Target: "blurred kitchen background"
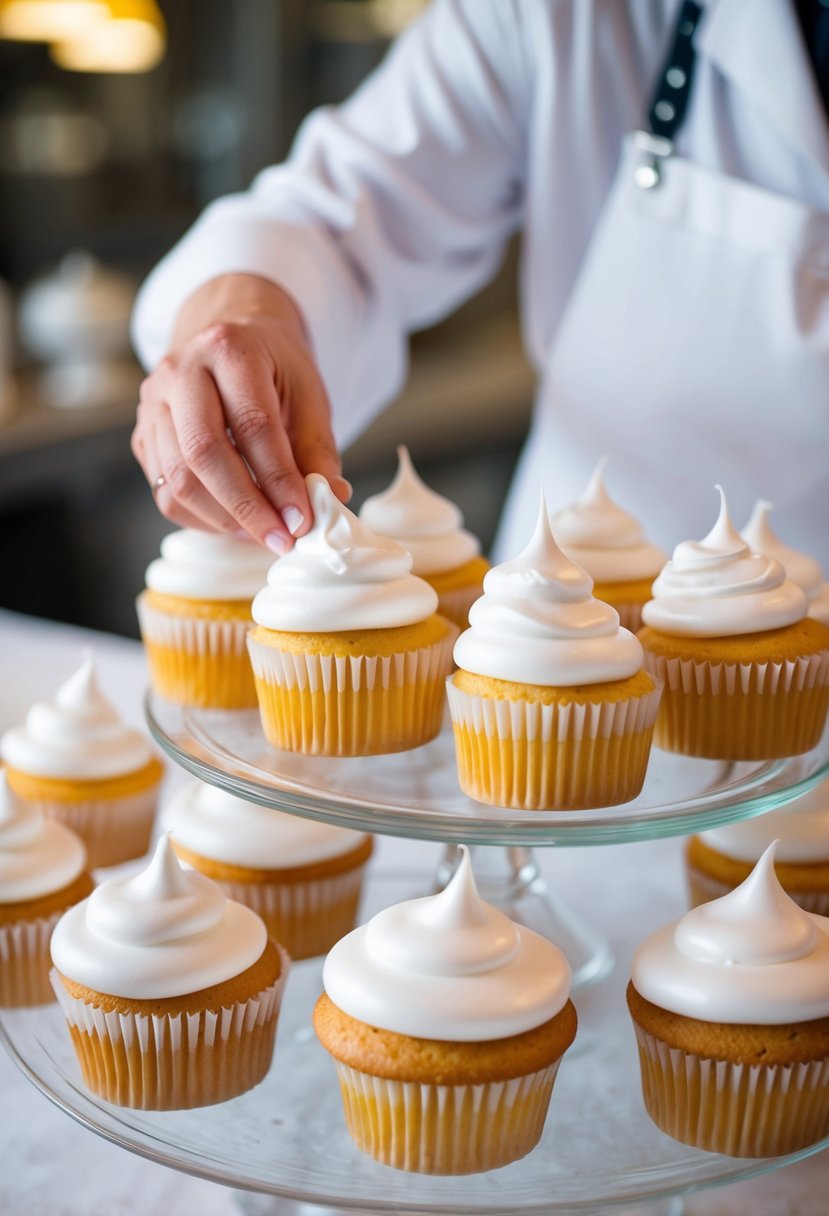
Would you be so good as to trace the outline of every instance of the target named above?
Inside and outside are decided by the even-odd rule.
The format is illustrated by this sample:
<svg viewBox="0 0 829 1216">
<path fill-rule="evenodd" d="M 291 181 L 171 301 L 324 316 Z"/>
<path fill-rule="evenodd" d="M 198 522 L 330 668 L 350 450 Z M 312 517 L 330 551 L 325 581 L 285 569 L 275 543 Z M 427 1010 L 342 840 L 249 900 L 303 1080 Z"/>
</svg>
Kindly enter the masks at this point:
<svg viewBox="0 0 829 1216">
<path fill-rule="evenodd" d="M 342 100 L 384 55 L 390 39 L 425 7 L 420 0 L 136 0 L 0 0 L 0 606 L 137 637 L 133 603 L 145 569 L 171 525 L 159 515 L 128 445 L 141 373 L 129 349 L 127 326 L 132 297 L 143 276 L 213 197 L 246 187 L 259 168 L 284 157 L 301 118 L 313 107 Z M 514 250 L 496 282 L 449 321 L 413 338 L 411 376 L 403 393 L 346 455 L 345 472 L 354 482 L 356 503 L 388 482 L 395 468 L 395 444 L 406 441 L 426 481 L 460 503 L 469 526 L 489 545 L 529 415 L 534 381 L 520 348 L 515 299 Z"/>
</svg>

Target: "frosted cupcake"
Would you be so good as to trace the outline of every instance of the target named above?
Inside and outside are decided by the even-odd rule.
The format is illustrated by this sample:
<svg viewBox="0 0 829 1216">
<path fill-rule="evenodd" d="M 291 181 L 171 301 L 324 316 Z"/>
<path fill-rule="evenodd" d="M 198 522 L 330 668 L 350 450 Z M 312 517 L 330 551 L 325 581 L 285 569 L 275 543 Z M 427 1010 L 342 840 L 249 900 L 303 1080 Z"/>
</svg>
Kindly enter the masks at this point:
<svg viewBox="0 0 829 1216">
<path fill-rule="evenodd" d="M 204 876 L 181 868 L 167 837 L 163 835 L 147 868 L 134 876 L 109 879 L 61 918 L 52 936 L 53 986 L 67 1020 L 85 1085 L 108 1102 L 144 1109 L 179 1109 L 206 1105 L 232 1098 L 259 1083 L 269 1068 L 282 992 L 287 972 L 287 955 L 268 936 L 262 920 L 249 909 L 226 899 L 219 887 Z"/>
<path fill-rule="evenodd" d="M 161 544 L 161 557 L 152 562 L 146 571 L 146 589 L 137 599 L 137 611 L 153 687 L 163 697 L 182 705 L 228 709 L 256 707 L 256 694 L 246 646 L 246 635 L 252 624 L 250 603 L 266 578 L 274 554 L 254 542 L 186 528 L 166 536 Z"/>
<path fill-rule="evenodd" d="M 388 536 L 399 542 L 410 554 L 413 562 L 412 571 L 431 585 L 438 595 L 438 612 L 462 629 L 467 627 L 469 607 L 482 593 L 483 578 L 490 564 L 480 554 L 480 542 L 462 526 L 463 517 L 457 506 L 425 485 L 415 470 L 405 445 L 397 448 L 399 464 L 397 473 L 388 490 L 367 499 L 360 512 L 360 518 L 375 534 Z"/>
<path fill-rule="evenodd" d="M 515 558 L 488 571 L 483 595 L 470 610 L 470 628 L 459 637 L 453 654 L 459 669 L 447 683 L 455 738 L 459 780 L 464 791 L 481 802 L 518 809 L 576 809 L 617 804 L 637 796 L 643 784 L 659 696 L 655 682 L 643 669 L 642 649 L 634 635 L 620 626 L 616 610 L 591 596 L 592 579 L 557 548 L 543 499 L 535 532 L 527 548 Z"/>
<path fill-rule="evenodd" d="M 775 868 L 780 883 L 793 900 L 807 911 L 829 916 L 829 778 L 809 792 L 781 808 L 751 819 L 709 830 L 689 838 L 686 848 L 686 863 L 692 907 L 728 893 L 747 878 L 753 867 L 772 842 L 776 841 Z"/>
<path fill-rule="evenodd" d="M 405 1170 L 433 1174 L 465 1174 L 492 1169 L 524 1156 L 540 1139 L 559 1062 L 576 1034 L 576 1014 L 570 998 L 570 969 L 564 956 L 550 941 L 513 922 L 478 897 L 466 849 L 460 868 L 442 893 L 389 907 L 338 943 L 327 957 L 323 975 L 325 991 L 315 1009 L 314 1024 L 318 1037 L 336 1064 L 348 1130 L 359 1148 L 381 1162 Z"/>
<path fill-rule="evenodd" d="M 668 750 L 696 756 L 735 760 L 766 759 L 799 754 L 817 745 L 829 705 L 829 627 L 807 617 L 806 593 L 785 577 L 783 568 L 776 559 L 751 552 L 730 521 L 724 494 L 720 488 L 720 513 L 713 530 L 701 541 L 680 543 L 653 586 L 653 598 L 643 609 L 644 628 L 639 632 L 649 670 L 665 684 L 654 737 L 655 743 Z"/>
<path fill-rule="evenodd" d="M 750 518 L 741 534 L 752 552 L 775 558 L 783 567 L 787 577 L 801 587 L 807 596 L 808 606 L 808 616 L 829 626 L 829 583 L 824 579 L 822 570 L 817 560 L 808 555 L 791 548 L 781 542 L 772 529 L 769 522 L 772 504 L 764 500 L 758 500 Z"/>
<path fill-rule="evenodd" d="M 347 756 L 399 751 L 423 744 L 438 733 L 441 723 L 444 679 L 451 666 L 451 649 L 457 630 L 436 612 L 438 596 L 428 584 L 411 574 L 411 556 L 392 539 L 375 536 L 335 497 L 323 476 L 312 474 L 305 478 L 314 516 L 313 527 L 269 570 L 268 585 L 253 600 L 255 627 L 248 639 L 264 733 L 273 746 L 302 753 Z"/>
<path fill-rule="evenodd" d="M 0 1006 L 7 1007 L 45 1004 L 55 999 L 49 979 L 50 962 L 49 943 L 55 923 L 67 908 L 90 894 L 93 884 L 86 868 L 86 853 L 78 837 L 60 824 L 46 820 L 30 807 L 11 800 L 6 789 L 4 776 L 0 772 Z"/>
<path fill-rule="evenodd" d="M 37 703 L 30 710 L 23 725 L 8 730 L 0 741 L 0 753 L 5 763 L 8 783 L 14 797 L 49 818 L 57 819 L 79 835 L 86 847 L 90 869 L 113 865 L 147 852 L 163 770 L 144 735 L 125 726 L 98 687 L 92 653 L 88 652 L 79 670 L 57 690 L 53 701 Z"/>
<path fill-rule="evenodd" d="M 634 632 L 640 627 L 642 606 L 651 598 L 651 585 L 667 559 L 664 551 L 646 540 L 641 525 L 633 516 L 613 502 L 605 488 L 603 475 L 607 460 L 606 456 L 598 464 L 581 498 L 552 516 L 552 525 L 556 539 L 565 553 L 591 576 L 594 582 L 593 591 L 595 598 L 611 605 L 619 614 L 621 625 Z"/>
<path fill-rule="evenodd" d="M 706 1150 L 744 1157 L 778 1156 L 800 1150 L 829 1134 L 829 919 L 804 912 L 786 895 L 776 878 L 771 847 L 744 883 L 728 895 L 701 906 L 646 939 L 634 957 L 627 1000 L 636 1031 L 646 1109 L 659 1128 L 676 1139 Z"/>
<path fill-rule="evenodd" d="M 373 848 L 371 836 L 279 812 L 239 798 L 195 779 L 177 791 L 164 812 L 178 858 L 218 883 L 228 897 L 250 907 L 262 917 L 270 935 L 284 945 L 293 959 L 298 960 L 324 953 L 355 924 L 365 866 Z"/>
</svg>

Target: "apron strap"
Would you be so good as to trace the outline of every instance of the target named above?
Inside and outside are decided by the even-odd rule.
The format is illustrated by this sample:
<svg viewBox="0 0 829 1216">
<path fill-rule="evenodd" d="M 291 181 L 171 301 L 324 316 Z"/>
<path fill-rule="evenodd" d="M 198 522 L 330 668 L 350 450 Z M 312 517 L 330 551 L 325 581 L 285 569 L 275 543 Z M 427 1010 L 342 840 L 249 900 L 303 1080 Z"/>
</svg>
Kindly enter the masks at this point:
<svg viewBox="0 0 829 1216">
<path fill-rule="evenodd" d="M 678 13 L 672 44 L 655 87 L 647 117 L 649 130 L 636 132 L 636 143 L 640 151 L 640 157 L 634 174 L 636 182 L 642 189 L 650 189 L 658 185 L 661 177 L 660 161 L 672 153 L 674 138 L 684 122 L 690 96 L 696 57 L 693 38 L 704 7 L 695 0 L 683 0 Z"/>
</svg>

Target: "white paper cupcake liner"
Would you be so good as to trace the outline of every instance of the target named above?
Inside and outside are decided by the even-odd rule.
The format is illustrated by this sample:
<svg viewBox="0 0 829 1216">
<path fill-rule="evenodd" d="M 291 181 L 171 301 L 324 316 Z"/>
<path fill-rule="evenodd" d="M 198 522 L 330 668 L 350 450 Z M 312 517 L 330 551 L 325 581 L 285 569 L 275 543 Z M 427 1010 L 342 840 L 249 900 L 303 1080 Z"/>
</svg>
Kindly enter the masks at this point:
<svg viewBox="0 0 829 1216">
<path fill-rule="evenodd" d="M 453 627 L 446 636 L 429 646 L 389 656 L 305 654 L 279 650 L 248 637 L 248 645 L 255 677 L 264 733 L 273 745 L 308 754 L 349 755 L 396 751 L 419 745 L 436 736 L 441 726 L 444 678 L 451 668 L 452 650 L 458 631 Z M 281 692 L 291 693 L 293 697 L 282 699 Z"/>
<path fill-rule="evenodd" d="M 263 919 L 271 936 L 286 948 L 292 959 L 298 960 L 326 953 L 337 941 L 354 927 L 359 903 L 365 866 L 363 862 L 347 872 L 329 877 L 299 882 L 241 882 L 215 879 L 228 897 L 249 907 Z"/>
<path fill-rule="evenodd" d="M 287 953 L 279 946 L 283 971 L 274 983 L 246 1001 L 215 1011 L 154 1016 L 106 1011 L 69 995 L 57 971 L 52 968 L 50 980 L 70 1030 L 86 1087 L 111 1103 L 141 1109 L 183 1109 L 212 1104 L 235 1097 L 256 1085 L 268 1071 L 272 1057 L 277 1021 L 289 966 Z"/>
<path fill-rule="evenodd" d="M 64 910 L 58 910 L 48 916 L 29 921 L 19 921 L 0 926 L 0 1007 L 34 1006 L 50 1003 L 55 999 L 49 976 L 51 968 L 50 943 L 53 930 Z"/>
<path fill-rule="evenodd" d="M 686 869 L 688 881 L 691 907 L 719 898 L 734 890 L 737 884 L 731 884 L 709 874 L 686 861 Z M 796 890 L 786 885 L 787 894 L 805 911 L 829 917 L 829 890 Z"/>
<path fill-rule="evenodd" d="M 827 698 L 822 694 L 829 684 L 829 650 L 791 660 L 760 663 L 718 663 L 654 655 L 645 648 L 645 667 L 665 686 L 655 739 L 657 745 L 686 754 L 725 759 L 773 758 L 803 752 L 816 745 L 826 720 Z M 702 709 L 696 704 L 698 698 L 706 698 Z"/>
<path fill-rule="evenodd" d="M 244 656 L 246 652 L 246 636 L 252 624 L 252 620 L 225 620 L 189 617 L 162 612 L 148 605 L 145 596 L 141 595 L 136 602 L 137 611 L 142 638 L 164 647 L 187 651 L 191 654 L 208 657 L 218 657 L 228 655 Z"/>
<path fill-rule="evenodd" d="M 451 676 L 447 682 L 450 711 L 455 731 L 460 786 L 474 798 L 491 804 L 523 809 L 579 809 L 628 801 L 639 793 L 643 784 L 661 689 L 657 687 L 642 696 L 618 702 L 552 705 L 477 696 L 458 689 Z"/>
<path fill-rule="evenodd" d="M 48 818 L 58 821 L 75 832 L 83 841 L 87 850 L 88 868 L 93 869 L 115 865 L 144 855 L 148 849 L 155 816 L 160 782 L 145 790 L 123 797 L 70 802 L 47 799 L 25 799 L 26 802 Z"/>
<path fill-rule="evenodd" d="M 453 623 L 460 631 L 468 628 L 468 613 L 472 605 L 483 593 L 482 583 L 470 586 L 438 592 L 438 613 Z"/>
<path fill-rule="evenodd" d="M 611 600 L 608 600 L 618 613 L 620 626 L 635 634 L 642 626 L 642 613 L 643 603 L 637 602 L 616 603 Z"/>
<path fill-rule="evenodd" d="M 779 1156 L 797 1151 L 829 1135 L 829 1059 L 788 1065 L 747 1064 L 709 1059 L 672 1048 L 634 1023 L 639 1051 L 644 1101 L 649 1115 L 659 1128 L 677 1140 L 700 1148 L 739 1157 Z"/>
<path fill-rule="evenodd" d="M 480 1172 L 503 1166 L 526 1155 L 540 1140 L 560 1059 L 544 1069 L 517 1079 L 470 1085 L 438 1085 L 390 1080 L 363 1073 L 335 1060 L 342 1095 L 347 1128 L 358 1147 L 376 1160 L 399 1169 L 429 1174 L 456 1175 Z"/>
</svg>

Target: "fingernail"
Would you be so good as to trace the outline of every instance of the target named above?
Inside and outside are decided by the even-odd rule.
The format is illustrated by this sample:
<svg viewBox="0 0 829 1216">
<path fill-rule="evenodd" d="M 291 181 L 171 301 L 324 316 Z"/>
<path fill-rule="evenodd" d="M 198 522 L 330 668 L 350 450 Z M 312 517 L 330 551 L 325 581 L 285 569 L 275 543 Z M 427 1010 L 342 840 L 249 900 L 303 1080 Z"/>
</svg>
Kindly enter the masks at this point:
<svg viewBox="0 0 829 1216">
<path fill-rule="evenodd" d="M 291 535 L 295 536 L 302 526 L 304 522 L 304 516 L 300 510 L 293 505 L 284 509 L 281 514 L 284 523 Z"/>
<path fill-rule="evenodd" d="M 268 533 L 264 538 L 265 545 L 273 552 L 279 556 L 283 556 L 288 551 L 289 545 L 287 540 L 281 532 L 275 530 Z"/>
</svg>

